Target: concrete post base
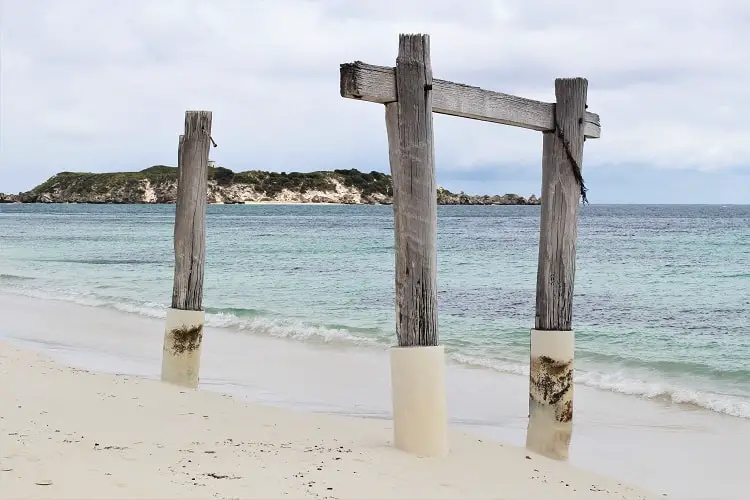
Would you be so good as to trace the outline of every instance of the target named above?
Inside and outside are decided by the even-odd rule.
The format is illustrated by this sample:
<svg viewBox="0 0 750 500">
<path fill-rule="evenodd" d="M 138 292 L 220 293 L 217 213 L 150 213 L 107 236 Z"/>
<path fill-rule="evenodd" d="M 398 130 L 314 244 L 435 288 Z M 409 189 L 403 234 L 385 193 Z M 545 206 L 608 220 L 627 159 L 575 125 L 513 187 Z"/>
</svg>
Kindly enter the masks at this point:
<svg viewBox="0 0 750 500">
<path fill-rule="evenodd" d="M 190 388 L 198 387 L 202 339 L 205 316 L 204 311 L 192 311 L 173 309 L 169 308 L 167 312 L 163 349 L 161 380 L 167 382 Z"/>
<path fill-rule="evenodd" d="M 445 375 L 445 355 L 443 346 L 391 347 L 390 352 L 391 377 L 394 424 L 394 439 L 395 447 L 408 453 L 428 457 L 439 457 L 447 455 L 449 451 L 447 427 Z"/>
<path fill-rule="evenodd" d="M 531 330 L 531 354 L 529 400 L 529 420 L 526 443 L 528 449 L 553 459 L 564 460 L 568 458 L 569 449 L 572 432 L 573 396 L 574 331 L 547 331 Z"/>
</svg>

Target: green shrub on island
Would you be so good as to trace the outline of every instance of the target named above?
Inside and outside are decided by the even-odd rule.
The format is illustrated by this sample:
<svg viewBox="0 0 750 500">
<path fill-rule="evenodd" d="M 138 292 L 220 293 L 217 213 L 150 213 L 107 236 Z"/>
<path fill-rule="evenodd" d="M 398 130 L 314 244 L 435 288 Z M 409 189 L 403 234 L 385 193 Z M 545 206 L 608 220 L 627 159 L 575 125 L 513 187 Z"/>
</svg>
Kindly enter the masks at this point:
<svg viewBox="0 0 750 500">
<path fill-rule="evenodd" d="M 368 173 L 353 169 L 338 169 L 331 171 L 293 172 L 275 172 L 255 170 L 236 172 L 224 167 L 208 166 L 209 202 L 243 203 L 250 192 L 254 201 L 282 199 L 287 200 L 310 200 L 315 202 L 364 203 L 392 203 L 393 189 L 391 176 L 385 173 L 374 171 Z M 28 192 L 3 196 L 2 201 L 43 202 L 114 203 L 174 203 L 176 196 L 176 186 L 178 179 L 178 167 L 155 165 L 137 172 L 86 173 L 76 172 L 60 172 Z M 532 195 L 528 200 L 516 194 L 475 196 L 462 193 L 455 194 L 439 186 L 436 194 L 438 204 L 499 205 L 515 205 L 538 204 L 539 200 Z M 239 197 L 238 192 L 245 193 Z"/>
</svg>

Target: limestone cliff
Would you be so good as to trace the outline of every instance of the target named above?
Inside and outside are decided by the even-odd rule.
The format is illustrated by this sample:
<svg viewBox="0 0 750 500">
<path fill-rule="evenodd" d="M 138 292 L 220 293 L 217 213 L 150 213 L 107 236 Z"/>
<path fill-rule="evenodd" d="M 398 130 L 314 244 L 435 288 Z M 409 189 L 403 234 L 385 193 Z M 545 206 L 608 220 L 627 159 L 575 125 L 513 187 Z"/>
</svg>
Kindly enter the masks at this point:
<svg viewBox="0 0 750 500">
<path fill-rule="evenodd" d="M 207 198 L 209 203 L 228 204 L 261 202 L 300 203 L 386 204 L 392 203 L 392 185 L 390 176 L 379 172 L 364 173 L 355 169 L 302 173 L 298 172 L 284 173 L 258 171 L 234 172 L 222 167 L 209 167 Z M 176 167 L 154 166 L 138 172 L 102 173 L 83 173 L 61 172 L 28 192 L 17 195 L 0 195 L 0 202 L 55 203 L 174 203 L 176 198 L 177 172 Z M 538 204 L 537 198 L 532 195 L 529 199 L 513 194 L 489 196 L 472 196 L 462 193 L 456 194 L 438 187 L 437 196 L 438 204 L 498 205 L 515 205 Z"/>
</svg>

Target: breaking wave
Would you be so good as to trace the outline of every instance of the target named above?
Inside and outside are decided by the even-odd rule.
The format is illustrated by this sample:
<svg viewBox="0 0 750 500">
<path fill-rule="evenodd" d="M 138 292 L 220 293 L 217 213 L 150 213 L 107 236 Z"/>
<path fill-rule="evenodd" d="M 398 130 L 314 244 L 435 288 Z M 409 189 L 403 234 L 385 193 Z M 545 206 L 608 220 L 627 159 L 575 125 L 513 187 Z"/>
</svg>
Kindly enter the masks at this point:
<svg viewBox="0 0 750 500">
<path fill-rule="evenodd" d="M 602 390 L 649 399 L 665 401 L 677 404 L 686 404 L 737 417 L 750 419 L 750 401 L 731 395 L 696 390 L 665 382 L 643 380 L 622 371 L 606 373 L 576 369 L 574 379 L 575 383 Z M 471 366 L 486 368 L 505 373 L 528 376 L 529 372 L 528 365 L 523 363 L 470 356 L 459 353 L 450 353 L 450 358 L 459 363 Z"/>
<path fill-rule="evenodd" d="M 263 335 L 300 341 L 332 344 L 355 345 L 384 349 L 393 343 L 391 336 L 381 331 L 311 323 L 299 320 L 275 318 L 263 311 L 237 308 L 214 309 L 208 308 L 206 312 L 206 326 L 233 330 L 239 333 Z M 686 404 L 737 417 L 750 419 L 750 401 L 734 395 L 691 389 L 678 384 L 655 380 L 646 380 L 621 369 L 606 373 L 578 368 L 575 375 L 575 382 L 592 388 L 678 404 Z M 150 302 L 140 303 L 117 299 L 108 299 L 89 293 L 54 293 L 18 287 L 4 289 L 4 291 L 42 299 L 71 302 L 86 306 L 101 307 L 152 318 L 165 318 L 167 305 Z M 504 359 L 468 354 L 453 346 L 446 345 L 449 360 L 457 364 L 487 369 L 508 374 L 528 376 L 528 363 L 521 360 Z M 0 283 L 10 284 L 33 279 L 28 277 L 0 274 Z"/>
</svg>

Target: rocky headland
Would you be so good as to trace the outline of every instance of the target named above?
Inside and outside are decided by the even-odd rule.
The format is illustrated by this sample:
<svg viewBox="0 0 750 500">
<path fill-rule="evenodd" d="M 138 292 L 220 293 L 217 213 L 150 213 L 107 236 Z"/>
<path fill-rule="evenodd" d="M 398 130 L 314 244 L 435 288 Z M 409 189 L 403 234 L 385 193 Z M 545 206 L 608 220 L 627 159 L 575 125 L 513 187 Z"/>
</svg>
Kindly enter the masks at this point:
<svg viewBox="0 0 750 500">
<path fill-rule="evenodd" d="M 214 204 L 238 204 L 259 202 L 298 203 L 369 204 L 391 204 L 393 192 L 391 176 L 380 172 L 363 173 L 355 169 L 311 172 L 276 172 L 258 171 L 234 172 L 224 167 L 209 167 L 207 201 Z M 0 203 L 108 203 L 112 204 L 175 203 L 177 188 L 177 167 L 157 165 L 138 172 L 92 173 L 60 172 L 28 192 L 11 195 L 0 193 Z M 537 205 L 540 201 L 532 194 L 528 199 L 515 194 L 495 195 L 470 195 L 463 193 L 453 193 L 441 187 L 437 188 L 437 202 L 442 205 Z"/>
</svg>

